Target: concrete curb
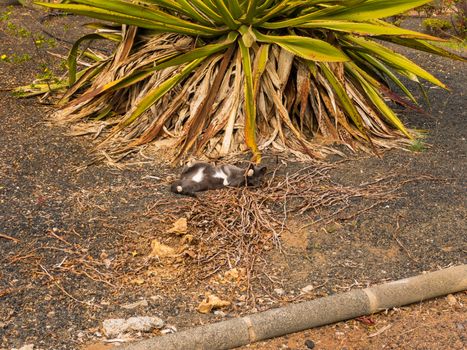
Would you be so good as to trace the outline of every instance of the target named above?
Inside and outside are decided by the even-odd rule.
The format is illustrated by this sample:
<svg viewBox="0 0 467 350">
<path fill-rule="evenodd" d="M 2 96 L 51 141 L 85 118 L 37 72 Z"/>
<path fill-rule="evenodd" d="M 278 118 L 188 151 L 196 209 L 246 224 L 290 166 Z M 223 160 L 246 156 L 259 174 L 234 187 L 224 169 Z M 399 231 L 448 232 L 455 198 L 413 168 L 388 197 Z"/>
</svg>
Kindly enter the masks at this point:
<svg viewBox="0 0 467 350">
<path fill-rule="evenodd" d="M 357 290 L 287 306 L 217 323 L 201 326 L 177 333 L 153 338 L 118 348 L 122 350 L 181 350 L 194 349 L 213 350 L 230 349 L 254 342 L 284 335 L 357 317 L 374 313 L 386 309 L 405 305 L 460 291 L 467 290 L 467 264 L 445 269 L 375 286 L 361 290 Z"/>
</svg>

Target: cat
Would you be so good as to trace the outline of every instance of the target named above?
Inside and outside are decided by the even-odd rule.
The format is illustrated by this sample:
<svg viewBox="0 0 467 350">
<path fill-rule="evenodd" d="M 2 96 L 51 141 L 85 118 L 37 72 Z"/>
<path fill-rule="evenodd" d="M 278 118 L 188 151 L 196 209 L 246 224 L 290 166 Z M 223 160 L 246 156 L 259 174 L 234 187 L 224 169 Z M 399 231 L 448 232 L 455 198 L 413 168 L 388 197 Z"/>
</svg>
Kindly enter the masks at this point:
<svg viewBox="0 0 467 350">
<path fill-rule="evenodd" d="M 250 165 L 246 170 L 236 166 L 227 164 L 218 166 L 214 166 L 208 163 L 202 162 L 198 162 L 193 164 L 189 164 L 183 169 L 179 179 L 173 182 L 171 186 L 171 191 L 178 194 L 191 196 L 195 196 L 195 192 L 217 189 L 226 187 L 257 186 L 264 175 L 267 167 Z"/>
</svg>

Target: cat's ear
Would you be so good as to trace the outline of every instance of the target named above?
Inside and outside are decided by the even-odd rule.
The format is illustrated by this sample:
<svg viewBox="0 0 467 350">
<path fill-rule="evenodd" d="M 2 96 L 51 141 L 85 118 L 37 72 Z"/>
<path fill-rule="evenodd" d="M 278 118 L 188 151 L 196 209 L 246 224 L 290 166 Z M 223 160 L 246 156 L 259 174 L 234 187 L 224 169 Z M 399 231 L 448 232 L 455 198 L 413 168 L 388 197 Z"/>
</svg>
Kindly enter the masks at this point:
<svg viewBox="0 0 467 350">
<path fill-rule="evenodd" d="M 256 175 L 258 176 L 262 176 L 266 173 L 267 169 L 267 167 L 265 166 L 259 166 L 261 167 L 256 167 L 255 172 Z"/>
<path fill-rule="evenodd" d="M 250 164 L 246 173 L 246 174 L 248 177 L 259 176 L 263 176 L 265 173 L 267 169 L 266 166 L 255 166 L 254 164 Z"/>
</svg>

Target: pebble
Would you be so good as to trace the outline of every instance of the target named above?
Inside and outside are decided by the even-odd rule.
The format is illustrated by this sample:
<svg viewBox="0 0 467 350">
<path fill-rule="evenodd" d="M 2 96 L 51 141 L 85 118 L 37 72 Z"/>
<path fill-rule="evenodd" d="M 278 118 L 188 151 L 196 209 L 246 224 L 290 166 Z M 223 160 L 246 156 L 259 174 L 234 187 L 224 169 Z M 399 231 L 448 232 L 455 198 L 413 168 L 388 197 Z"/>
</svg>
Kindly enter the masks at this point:
<svg viewBox="0 0 467 350">
<path fill-rule="evenodd" d="M 455 306 L 457 303 L 457 299 L 451 294 L 447 295 L 447 301 L 450 306 Z"/>
<path fill-rule="evenodd" d="M 130 310 L 133 309 L 140 307 L 146 307 L 149 305 L 147 300 L 145 299 L 143 299 L 135 302 L 123 305 L 121 305 L 122 308 Z"/>
<path fill-rule="evenodd" d="M 27 345 L 23 345 L 21 348 L 17 349 L 11 349 L 14 350 L 34 350 L 34 344 L 25 344 Z"/>
<path fill-rule="evenodd" d="M 311 340 L 309 339 L 308 338 L 305 342 L 306 347 L 309 349 L 313 349 L 315 347 L 315 343 Z"/>
<path fill-rule="evenodd" d="M 221 310 L 215 310 L 213 313 L 216 315 L 220 316 L 225 317 L 227 314 Z"/>
<path fill-rule="evenodd" d="M 301 292 L 305 294 L 309 293 L 314 290 L 314 286 L 312 285 L 309 285 L 305 286 L 305 287 L 301 289 Z"/>
<path fill-rule="evenodd" d="M 281 296 L 285 295 L 285 293 L 284 289 L 280 288 L 276 288 L 275 290 L 274 288 L 274 292 L 278 295 Z"/>
<path fill-rule="evenodd" d="M 137 332 L 149 332 L 156 328 L 159 329 L 164 326 L 164 321 L 157 317 L 153 317 L 143 316 L 141 317 L 131 317 L 127 319 L 108 319 L 103 321 L 103 328 L 104 334 L 108 337 L 115 337 L 121 334 L 134 331 Z"/>
</svg>

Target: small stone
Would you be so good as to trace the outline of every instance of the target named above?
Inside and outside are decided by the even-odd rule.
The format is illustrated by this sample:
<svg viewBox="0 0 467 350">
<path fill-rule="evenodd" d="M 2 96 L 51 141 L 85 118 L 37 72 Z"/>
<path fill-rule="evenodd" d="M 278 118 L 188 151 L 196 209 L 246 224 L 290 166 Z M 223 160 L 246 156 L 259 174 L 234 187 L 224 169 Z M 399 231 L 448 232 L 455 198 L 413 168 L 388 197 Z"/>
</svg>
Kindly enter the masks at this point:
<svg viewBox="0 0 467 350">
<path fill-rule="evenodd" d="M 465 328 L 465 326 L 461 323 L 457 323 L 456 325 L 458 330 L 464 330 Z"/>
<path fill-rule="evenodd" d="M 452 294 L 448 294 L 450 295 L 447 295 L 447 301 L 450 306 L 453 306 L 457 304 L 457 300 Z"/>
<path fill-rule="evenodd" d="M 103 330 L 104 334 L 108 337 L 113 337 L 117 336 L 125 331 L 126 331 L 126 320 L 124 319 L 108 319 L 103 321 Z"/>
<path fill-rule="evenodd" d="M 149 305 L 147 300 L 145 299 L 143 299 L 135 302 L 123 305 L 121 305 L 122 308 L 130 310 L 133 309 L 140 307 L 146 307 Z"/>
<path fill-rule="evenodd" d="M 301 289 L 301 292 L 305 294 L 309 293 L 314 290 L 314 286 L 312 285 L 309 285 L 305 286 L 305 287 Z"/>
<path fill-rule="evenodd" d="M 112 263 L 110 259 L 107 258 L 103 260 L 104 266 L 108 269 L 110 268 L 111 264 Z"/>
<path fill-rule="evenodd" d="M 277 295 L 281 296 L 285 295 L 285 291 L 281 288 L 278 288 L 274 289 L 274 291 Z"/>
<path fill-rule="evenodd" d="M 163 320 L 157 317 L 150 317 L 144 316 L 142 317 L 132 317 L 126 320 L 124 319 L 108 319 L 103 321 L 103 331 L 107 337 L 115 337 L 127 332 L 135 331 L 138 332 L 149 332 L 156 328 L 161 329 L 164 324 Z"/>
<path fill-rule="evenodd" d="M 163 320 L 157 317 L 146 317 L 142 316 L 144 317 L 132 317 L 128 319 L 127 319 L 126 323 L 128 327 L 129 330 L 145 332 L 149 332 L 155 328 L 159 329 L 163 327 L 165 325 L 164 324 Z"/>
<path fill-rule="evenodd" d="M 308 339 L 305 341 L 305 345 L 306 345 L 308 349 L 312 349 L 315 347 L 315 343 L 312 340 Z"/>
<path fill-rule="evenodd" d="M 34 350 L 34 344 L 28 344 L 24 345 L 20 348 L 17 350 Z"/>
</svg>

